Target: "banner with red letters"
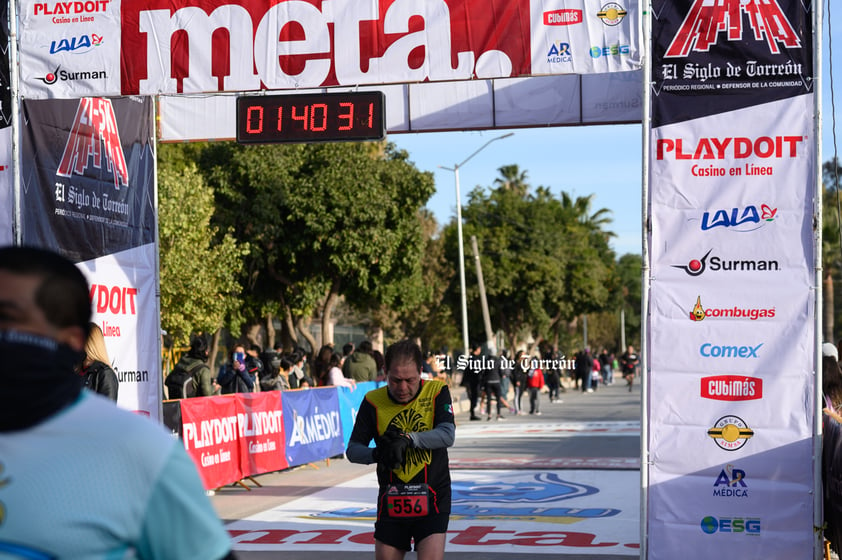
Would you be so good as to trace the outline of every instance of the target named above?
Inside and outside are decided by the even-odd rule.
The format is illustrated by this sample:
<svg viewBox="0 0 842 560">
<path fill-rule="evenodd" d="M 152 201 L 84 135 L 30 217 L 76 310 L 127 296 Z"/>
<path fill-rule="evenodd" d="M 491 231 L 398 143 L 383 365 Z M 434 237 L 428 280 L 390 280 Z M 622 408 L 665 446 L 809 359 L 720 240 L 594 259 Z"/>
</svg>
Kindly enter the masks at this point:
<svg viewBox="0 0 842 560">
<path fill-rule="evenodd" d="M 119 380 L 118 405 L 158 419 L 161 415 L 160 330 L 158 306 L 157 226 L 154 163 L 154 132 L 151 98 L 125 97 L 116 99 L 88 98 L 69 100 L 27 100 L 23 102 L 20 158 L 21 200 L 20 224 L 23 243 L 57 250 L 78 264 L 89 280 L 93 319 L 104 335 L 109 361 Z"/>
<path fill-rule="evenodd" d="M 197 398 L 181 400 L 182 439 L 186 450 L 194 460 L 206 489 L 214 488 L 237 481 L 251 473 L 243 473 L 241 466 L 240 449 L 240 430 L 238 420 L 238 410 L 243 410 L 238 404 L 237 395 Z"/>
<path fill-rule="evenodd" d="M 814 77 L 814 15 L 810 4 L 795 0 L 726 0 L 722 2 L 658 0 L 653 2 L 648 211 L 650 280 L 647 337 L 649 427 L 644 456 L 647 513 L 644 545 L 646 559 L 771 558 L 814 558 L 821 543 L 814 512 L 817 482 L 814 473 L 816 338 L 816 284 L 814 265 L 818 249 L 813 232 L 813 207 L 818 188 Z"/>
<path fill-rule="evenodd" d="M 20 3 L 20 44 L 21 92 L 27 98 L 170 94 L 447 81 L 519 77 L 553 74 L 586 74 L 630 71 L 640 69 L 639 0 L 508 0 L 500 3 L 483 0 L 426 0 L 422 2 L 387 0 L 25 0 Z"/>
<path fill-rule="evenodd" d="M 240 470 L 243 476 L 247 476 L 280 470 L 289 467 L 284 453 L 285 437 L 285 429 L 283 415 L 283 401 L 280 390 L 267 392 L 238 394 L 236 399 L 239 428 L 239 440 Z M 182 403 L 191 403 L 193 399 L 188 399 Z"/>
</svg>

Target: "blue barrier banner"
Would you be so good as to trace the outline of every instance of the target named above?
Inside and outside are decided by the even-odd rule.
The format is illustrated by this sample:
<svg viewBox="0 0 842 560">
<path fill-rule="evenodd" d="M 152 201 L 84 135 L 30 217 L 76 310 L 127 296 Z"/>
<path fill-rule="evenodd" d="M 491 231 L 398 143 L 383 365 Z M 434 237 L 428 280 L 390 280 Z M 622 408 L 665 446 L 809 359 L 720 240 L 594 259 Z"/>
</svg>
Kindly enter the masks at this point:
<svg viewBox="0 0 842 560">
<path fill-rule="evenodd" d="M 290 467 L 321 460 L 343 454 L 345 448 L 343 443 L 338 390 L 334 387 L 295 391 L 285 391 L 281 393 L 284 423 L 286 434 L 286 457 Z"/>
<path fill-rule="evenodd" d="M 347 447 L 360 405 L 364 398 L 366 393 L 383 385 L 383 382 L 368 381 L 357 383 L 355 391 L 345 387 L 338 387 L 339 407 L 344 446 Z"/>
</svg>

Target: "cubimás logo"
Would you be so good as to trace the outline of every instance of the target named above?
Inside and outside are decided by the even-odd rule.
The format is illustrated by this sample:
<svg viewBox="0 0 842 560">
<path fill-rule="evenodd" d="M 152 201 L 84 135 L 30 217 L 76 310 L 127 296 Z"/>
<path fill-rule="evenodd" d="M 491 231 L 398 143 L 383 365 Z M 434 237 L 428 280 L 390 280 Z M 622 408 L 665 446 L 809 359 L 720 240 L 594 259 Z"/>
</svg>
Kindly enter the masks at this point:
<svg viewBox="0 0 842 560">
<path fill-rule="evenodd" d="M 750 438 L 754 436 L 754 431 L 739 417 L 732 415 L 726 415 L 717 420 L 712 428 L 708 429 L 707 435 L 712 438 L 718 447 L 727 451 L 735 451 L 743 447 Z"/>
<path fill-rule="evenodd" d="M 61 69 L 60 65 L 53 71 L 48 73 L 42 78 L 35 78 L 48 85 L 52 85 L 59 81 L 98 80 L 107 79 L 107 74 L 105 70 L 97 71 L 89 71 L 69 72 Z"/>
<path fill-rule="evenodd" d="M 566 42 L 554 42 L 551 46 L 547 54 L 547 63 L 567 63 L 572 62 L 572 54 L 570 44 Z"/>
<path fill-rule="evenodd" d="M 621 45 L 617 44 L 603 47 L 596 46 L 592 46 L 589 51 L 591 57 L 596 59 L 601 57 L 620 56 L 628 55 L 630 51 L 629 45 Z"/>
<path fill-rule="evenodd" d="M 707 231 L 720 226 L 736 232 L 749 232 L 754 231 L 774 221 L 777 216 L 777 208 L 773 208 L 765 204 L 760 204 L 760 210 L 754 205 L 750 205 L 743 208 L 735 207 L 729 210 L 723 209 L 712 211 L 705 211 L 702 216 L 701 223 L 701 231 Z"/>
<path fill-rule="evenodd" d="M 699 295 L 697 300 L 689 315 L 690 320 L 696 322 L 702 321 L 706 318 L 712 318 L 717 319 L 721 318 L 759 320 L 760 319 L 770 319 L 775 317 L 776 311 L 774 307 L 770 308 L 745 308 L 736 306 L 725 308 L 703 308 Z"/>
<path fill-rule="evenodd" d="M 597 17 L 601 19 L 604 24 L 610 26 L 615 26 L 622 22 L 628 12 L 619 4 L 615 2 L 609 2 L 602 6 L 599 12 L 597 12 Z"/>
<path fill-rule="evenodd" d="M 746 477 L 746 471 L 736 468 L 733 465 L 729 464 L 723 468 L 713 484 L 713 496 L 722 497 L 726 497 L 743 498 L 748 497 L 747 485 L 745 481 Z"/>
<path fill-rule="evenodd" d="M 689 276 L 696 277 L 704 273 L 706 270 L 728 272 L 751 271 L 779 271 L 780 267 L 779 262 L 775 260 L 766 260 L 744 259 L 725 260 L 715 255 L 710 258 L 710 266 L 708 266 L 708 258 L 713 250 L 712 248 L 704 256 L 699 259 L 692 259 L 685 265 L 672 265 L 672 267 L 684 270 Z"/>
<path fill-rule="evenodd" d="M 753 32 L 753 39 L 765 38 L 771 53 L 776 54 L 780 53 L 779 42 L 788 48 L 797 48 L 801 46 L 800 39 L 778 4 L 777 0 L 727 0 L 716 2 L 705 0 L 694 0 L 685 18 L 665 54 L 665 58 L 688 56 L 691 50 L 699 52 L 708 52 L 711 46 L 716 44 L 720 33 L 727 32 L 727 41 L 743 41 L 744 13 Z"/>
<path fill-rule="evenodd" d="M 576 9 L 561 9 L 557 10 L 549 11 L 543 13 L 543 24 L 551 26 L 561 26 L 572 25 L 582 23 L 583 19 L 583 14 L 582 10 Z"/>
<path fill-rule="evenodd" d="M 722 375 L 718 376 L 710 376 L 701 378 L 701 389 L 700 394 L 702 398 L 729 402 L 754 400 L 762 398 L 763 381 L 759 378 L 735 375 Z"/>
<path fill-rule="evenodd" d="M 716 518 L 712 516 L 707 516 L 701 520 L 701 528 L 704 533 L 709 534 L 713 534 L 717 532 L 724 533 L 744 533 L 748 535 L 759 535 L 761 531 L 761 521 L 757 518 L 736 518 L 724 517 Z"/>
</svg>

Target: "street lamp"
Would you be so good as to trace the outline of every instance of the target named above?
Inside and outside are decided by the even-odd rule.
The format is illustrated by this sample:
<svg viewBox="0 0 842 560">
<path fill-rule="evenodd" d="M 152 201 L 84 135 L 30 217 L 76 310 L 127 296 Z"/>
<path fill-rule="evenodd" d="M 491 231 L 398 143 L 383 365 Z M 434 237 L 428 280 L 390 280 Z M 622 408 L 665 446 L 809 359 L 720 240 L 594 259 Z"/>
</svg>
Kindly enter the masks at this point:
<svg viewBox="0 0 842 560">
<path fill-rule="evenodd" d="M 459 175 L 459 169 L 472 158 L 494 141 L 503 139 L 511 136 L 515 133 L 512 132 L 493 138 L 484 144 L 460 163 L 454 165 L 452 169 L 444 166 L 439 166 L 440 168 L 454 172 L 457 216 L 458 253 L 461 295 L 462 327 L 464 355 L 468 356 L 470 351 L 469 344 L 466 291 L 465 278 L 464 251 L 462 228 L 461 201 Z"/>
</svg>

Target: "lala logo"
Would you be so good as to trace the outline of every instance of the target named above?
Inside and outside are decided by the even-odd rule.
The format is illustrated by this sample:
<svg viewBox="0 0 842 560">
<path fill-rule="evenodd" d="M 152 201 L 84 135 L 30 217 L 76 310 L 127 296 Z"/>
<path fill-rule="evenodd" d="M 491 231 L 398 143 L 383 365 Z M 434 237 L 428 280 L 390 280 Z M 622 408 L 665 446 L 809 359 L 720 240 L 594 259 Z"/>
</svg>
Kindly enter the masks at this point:
<svg viewBox="0 0 842 560">
<path fill-rule="evenodd" d="M 734 231 L 743 232 L 753 231 L 775 220 L 777 212 L 777 208 L 772 208 L 766 204 L 760 204 L 760 213 L 755 205 L 749 205 L 742 209 L 736 207 L 731 209 L 729 213 L 726 209 L 714 211 L 712 217 L 710 210 L 703 213 L 701 227 L 702 231 L 707 231 L 716 227 L 733 228 Z"/>
<path fill-rule="evenodd" d="M 747 16 L 755 40 L 765 39 L 772 54 L 780 54 L 779 42 L 787 48 L 797 48 L 801 46 L 800 40 L 793 27 L 784 14 L 776 0 L 719 0 L 715 2 L 708 0 L 694 0 L 684 20 L 665 54 L 665 58 L 687 57 L 691 51 L 706 52 L 716 43 L 720 33 L 727 32 L 727 41 L 743 41 L 743 14 Z"/>
</svg>

